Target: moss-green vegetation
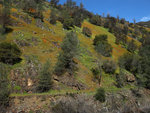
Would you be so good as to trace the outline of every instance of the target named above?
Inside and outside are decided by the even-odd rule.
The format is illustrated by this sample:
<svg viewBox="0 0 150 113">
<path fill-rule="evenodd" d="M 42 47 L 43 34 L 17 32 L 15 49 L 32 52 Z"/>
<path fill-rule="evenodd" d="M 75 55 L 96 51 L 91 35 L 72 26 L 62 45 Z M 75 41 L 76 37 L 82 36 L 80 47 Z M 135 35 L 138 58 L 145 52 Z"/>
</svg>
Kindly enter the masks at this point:
<svg viewBox="0 0 150 113">
<path fill-rule="evenodd" d="M 135 34 L 135 26 L 137 27 L 136 29 L 141 29 L 140 26 L 133 25 L 128 24 L 125 20 L 118 20 L 112 17 L 107 17 L 106 21 L 105 19 L 98 15 L 94 15 L 87 11 L 87 12 L 82 15 L 80 13 L 85 11 L 81 6 L 76 9 L 74 6 L 67 6 L 57 7 L 57 4 L 53 4 L 43 3 L 46 5 L 44 6 L 45 10 L 41 9 L 35 10 L 38 6 L 32 4 L 34 7 L 29 6 L 22 10 L 19 10 L 23 8 L 14 6 L 11 10 L 12 11 L 11 18 L 16 25 L 12 26 L 6 26 L 12 29 L 12 31 L 5 34 L 4 40 L 0 40 L 0 42 L 5 41 L 11 43 L 16 43 L 20 49 L 23 54 L 19 57 L 23 60 L 21 62 L 12 66 L 12 70 L 19 69 L 23 70 L 29 61 L 33 61 L 38 58 L 38 62 L 35 63 L 35 66 L 39 64 L 43 64 L 49 57 L 51 60 L 51 66 L 53 70 L 56 66 L 56 63 L 59 62 L 58 56 L 62 53 L 61 50 L 61 45 L 66 46 L 67 44 L 62 43 L 67 33 L 71 31 L 76 32 L 78 39 L 75 44 L 79 43 L 79 56 L 74 55 L 71 58 L 71 62 L 67 62 L 69 58 L 65 56 L 71 51 L 68 51 L 64 54 L 65 58 L 60 59 L 63 60 L 61 65 L 65 64 L 63 63 L 64 59 L 67 61 L 64 71 L 60 71 L 59 73 L 64 74 L 68 71 L 70 74 L 74 74 L 77 81 L 82 83 L 87 86 L 89 91 L 79 91 L 73 90 L 73 88 L 61 83 L 57 83 L 61 90 L 59 91 L 53 90 L 49 92 L 45 93 L 29 94 L 13 94 L 10 96 L 21 96 L 44 95 L 55 95 L 60 94 L 73 93 L 84 92 L 88 94 L 92 94 L 95 93 L 95 89 L 99 88 L 99 84 L 93 80 L 94 76 L 91 69 L 97 68 L 97 63 L 98 61 L 102 62 L 106 60 L 113 61 L 115 62 L 108 65 L 103 66 L 102 77 L 101 82 L 101 86 L 105 88 L 106 92 L 108 91 L 116 92 L 122 90 L 129 89 L 134 86 L 130 85 L 126 85 L 122 88 L 116 88 L 116 78 L 115 74 L 118 73 L 119 75 L 119 69 L 118 62 L 118 58 L 124 54 L 128 52 L 128 50 L 132 52 L 134 48 L 130 42 L 130 49 L 128 46 L 128 42 L 134 40 L 135 47 L 137 45 L 136 51 L 132 53 L 138 54 L 138 49 L 141 45 L 141 42 L 131 37 Z M 93 46 L 95 36 L 107 36 L 107 40 L 98 42 L 97 40 Z M 134 68 L 127 69 L 125 61 L 122 65 L 124 65 L 126 70 L 133 72 L 138 71 Z M 78 68 L 78 71 L 67 70 L 72 68 L 76 63 Z M 15 86 L 14 89 L 17 90 L 21 90 L 20 86 Z M 141 39 L 142 33 L 141 31 L 137 37 Z M 121 37 L 117 37 L 116 33 L 123 34 Z M 147 78 L 147 75 L 142 75 L 140 74 L 137 78 L 144 76 Z M 67 48 L 72 48 L 72 41 Z M 127 37 L 124 40 L 124 34 Z M 119 43 L 116 43 L 116 40 L 119 40 Z M 20 15 L 21 19 L 16 15 Z M 31 56 L 28 60 L 27 56 Z M 87 38 L 86 35 L 90 37 L 92 38 Z M 59 69 L 62 66 L 58 65 Z M 73 38 L 71 35 L 69 39 Z M 96 48 L 94 45 L 97 45 L 97 50 Z M 133 63 L 129 66 L 132 67 Z M 127 27 L 124 27 L 126 23 Z M 35 55 L 37 57 L 31 57 Z M 70 63 L 74 63 L 71 66 Z M 114 69 L 110 67 L 116 67 Z M 118 31 L 120 28 L 121 32 Z M 20 71 L 23 73 L 25 71 Z M 135 63 L 136 66 L 136 62 L 132 62 Z M 145 84 L 149 85 L 148 83 Z M 77 52 L 74 53 L 77 54 Z"/>
</svg>

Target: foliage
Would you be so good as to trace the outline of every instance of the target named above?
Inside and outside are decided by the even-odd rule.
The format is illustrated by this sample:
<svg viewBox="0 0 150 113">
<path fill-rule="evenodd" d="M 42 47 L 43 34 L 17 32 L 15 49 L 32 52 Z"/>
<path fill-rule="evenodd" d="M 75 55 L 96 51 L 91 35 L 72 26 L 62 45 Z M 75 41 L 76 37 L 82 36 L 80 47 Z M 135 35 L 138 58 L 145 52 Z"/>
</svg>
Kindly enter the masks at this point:
<svg viewBox="0 0 150 113">
<path fill-rule="evenodd" d="M 101 26 L 102 23 L 101 16 L 97 15 L 95 15 L 91 18 L 90 19 L 89 21 L 93 24 L 96 25 Z"/>
<path fill-rule="evenodd" d="M 73 19 L 68 17 L 68 18 L 65 19 L 63 23 L 63 27 L 64 29 L 71 30 L 72 28 L 73 26 L 74 28 L 74 24 Z"/>
<path fill-rule="evenodd" d="M 66 8 L 70 10 L 70 9 L 75 7 L 76 6 L 76 2 L 75 2 L 72 0 L 67 0 L 65 4 Z"/>
<path fill-rule="evenodd" d="M 138 78 L 138 82 L 140 86 L 141 85 L 149 89 L 150 89 L 150 75 L 149 77 L 150 73 L 150 47 L 149 36 L 148 39 L 144 41 L 141 48 L 140 49 L 139 54 L 141 57 L 140 61 L 138 62 L 140 62 L 139 71 L 138 75 L 140 75 L 136 78 Z"/>
<path fill-rule="evenodd" d="M 110 60 L 106 60 L 103 62 L 102 69 L 106 72 L 104 73 L 114 74 L 116 70 L 117 67 L 114 61 Z"/>
<path fill-rule="evenodd" d="M 82 31 L 84 35 L 88 36 L 86 37 L 91 37 L 92 33 L 90 29 L 86 27 L 83 27 Z"/>
<path fill-rule="evenodd" d="M 117 45 L 120 44 L 126 45 L 127 43 L 127 36 L 128 30 L 128 26 L 124 26 L 124 28 L 123 28 L 119 25 L 117 26 L 114 28 L 113 27 L 113 32 L 116 38 L 116 41 L 115 42 Z"/>
<path fill-rule="evenodd" d="M 9 86 L 8 73 L 8 67 L 4 64 L 0 63 L 0 105 L 1 107 L 9 105 L 9 100 L 10 90 Z"/>
<path fill-rule="evenodd" d="M 135 74 L 136 73 L 138 73 L 139 63 L 140 57 L 137 55 L 136 55 L 129 53 L 125 53 L 124 55 L 120 57 L 118 63 L 119 61 L 119 65 L 120 67 L 125 69 Z"/>
<path fill-rule="evenodd" d="M 4 34 L 6 31 L 6 27 L 11 24 L 10 13 L 10 8 L 11 4 L 10 0 L 4 0 L 3 2 L 3 6 L 4 7 L 0 8 L 0 34 Z"/>
<path fill-rule="evenodd" d="M 20 0 L 18 4 L 19 5 L 21 5 L 21 7 L 19 6 L 21 8 L 26 12 L 33 16 L 34 18 L 38 18 L 42 20 L 43 22 L 43 16 L 42 12 L 44 9 L 43 5 L 44 7 L 44 2 L 47 0 Z"/>
<path fill-rule="evenodd" d="M 133 53 L 136 51 L 137 47 L 137 45 L 136 45 L 134 40 L 132 39 L 128 44 L 128 49 L 127 47 L 128 51 L 129 51 Z"/>
<path fill-rule="evenodd" d="M 104 88 L 99 88 L 96 93 L 94 97 L 95 97 L 95 99 L 101 102 L 105 102 L 106 98 L 105 100 L 106 97 Z"/>
<path fill-rule="evenodd" d="M 38 91 L 41 92 L 45 92 L 49 91 L 52 87 L 52 74 L 50 70 L 50 62 L 48 59 L 48 62 L 47 60 L 45 64 L 44 64 L 40 73 L 39 81 L 38 86 Z"/>
<path fill-rule="evenodd" d="M 95 48 L 97 51 L 98 52 L 104 56 L 106 57 L 110 57 L 112 54 L 112 49 L 111 45 L 105 42 L 100 42 Z"/>
<path fill-rule="evenodd" d="M 108 41 L 107 40 L 108 36 L 106 35 L 96 35 L 94 41 L 93 40 L 93 45 L 97 46 L 100 42 Z"/>
<path fill-rule="evenodd" d="M 51 10 L 50 19 L 50 23 L 54 25 L 55 23 L 56 25 L 57 19 L 56 12 L 53 10 Z"/>
<path fill-rule="evenodd" d="M 97 68 L 92 68 L 91 70 L 93 74 L 95 79 L 98 79 L 99 78 L 100 70 Z"/>
<path fill-rule="evenodd" d="M 58 57 L 58 61 L 56 65 L 55 72 L 57 75 L 61 75 L 65 73 L 66 72 L 67 72 L 72 75 L 77 69 L 77 65 L 76 65 L 77 63 L 75 62 L 75 58 L 78 54 L 78 48 L 79 44 L 78 46 L 79 43 L 78 38 L 76 34 L 77 33 L 72 32 L 68 32 L 70 33 L 67 33 L 65 38 L 61 46 L 62 50 L 59 55 Z"/>
<path fill-rule="evenodd" d="M 116 84 L 118 88 L 122 88 L 125 84 L 125 79 L 126 79 L 124 74 L 123 69 L 120 69 L 120 73 L 118 74 L 116 74 L 116 80 L 117 84 Z"/>
<path fill-rule="evenodd" d="M 108 43 L 107 39 L 107 35 L 96 35 L 94 41 L 93 40 L 93 45 L 95 45 L 95 47 L 96 51 L 100 53 L 104 56 L 106 57 L 110 57 L 112 54 L 112 46 Z"/>
<path fill-rule="evenodd" d="M 13 65 L 20 62 L 21 60 L 20 55 L 21 57 L 21 52 L 17 45 L 12 43 L 5 42 L 1 42 L 3 43 L 0 43 L 0 62 L 2 62 L 8 64 Z"/>
<path fill-rule="evenodd" d="M 51 0 L 50 2 L 51 6 L 56 7 L 59 2 L 59 0 Z"/>
</svg>

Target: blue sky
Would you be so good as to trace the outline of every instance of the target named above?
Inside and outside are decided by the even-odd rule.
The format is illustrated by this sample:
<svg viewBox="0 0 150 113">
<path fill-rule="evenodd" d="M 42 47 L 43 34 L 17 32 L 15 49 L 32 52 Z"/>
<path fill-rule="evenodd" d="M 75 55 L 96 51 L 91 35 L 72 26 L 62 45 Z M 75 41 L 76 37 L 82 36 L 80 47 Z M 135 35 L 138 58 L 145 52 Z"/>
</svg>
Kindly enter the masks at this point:
<svg viewBox="0 0 150 113">
<path fill-rule="evenodd" d="M 112 16 L 118 17 L 117 16 L 118 14 L 120 18 L 124 18 L 128 21 L 133 22 L 134 17 L 135 18 L 137 22 L 142 21 L 146 21 L 150 20 L 150 0 L 73 0 L 76 1 L 78 3 L 83 2 L 85 8 L 90 11 L 94 13 L 98 13 L 98 14 L 102 15 L 102 13 L 108 14 L 106 13 L 108 13 Z M 62 4 L 67 0 L 60 0 L 60 4 L 61 2 Z"/>
</svg>

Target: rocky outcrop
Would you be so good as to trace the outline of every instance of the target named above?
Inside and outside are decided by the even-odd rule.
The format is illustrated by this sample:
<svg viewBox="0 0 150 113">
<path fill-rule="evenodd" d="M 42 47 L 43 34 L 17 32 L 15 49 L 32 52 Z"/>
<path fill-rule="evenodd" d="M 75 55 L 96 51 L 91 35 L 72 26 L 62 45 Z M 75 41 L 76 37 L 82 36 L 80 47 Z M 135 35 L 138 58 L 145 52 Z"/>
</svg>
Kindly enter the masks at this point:
<svg viewBox="0 0 150 113">
<path fill-rule="evenodd" d="M 13 70 L 11 72 L 11 82 L 12 92 L 16 93 L 20 92 L 18 93 L 29 92 L 27 93 L 35 92 L 38 80 L 39 71 L 41 67 L 40 62 L 39 64 L 38 60 L 32 60 L 31 56 L 25 56 L 25 57 L 27 60 L 24 66 Z"/>
<path fill-rule="evenodd" d="M 55 76 L 53 77 L 54 81 L 58 82 L 67 86 L 71 87 L 72 89 L 79 90 L 84 90 L 89 88 L 84 84 L 76 80 L 75 77 L 68 74 L 66 74 L 66 75 L 58 77 L 59 76 Z M 55 86 L 55 89 L 59 89 L 60 90 L 59 86 Z"/>
<path fill-rule="evenodd" d="M 31 24 L 32 20 L 33 19 L 26 14 L 22 15 L 23 14 L 18 14 L 13 12 L 12 15 L 13 16 L 27 23 L 27 24 Z"/>
<path fill-rule="evenodd" d="M 126 74 L 126 81 L 129 82 L 135 82 L 135 80 L 136 80 L 134 75 L 130 74 Z"/>
<path fill-rule="evenodd" d="M 150 103 L 149 105 L 150 99 L 147 94 L 147 96 L 144 95 L 140 98 L 138 98 L 132 95 L 132 92 L 129 90 L 125 90 L 127 91 L 122 91 L 118 93 L 115 94 L 111 93 L 107 94 L 106 102 L 102 103 L 99 102 L 95 100 L 96 99 L 92 97 L 94 96 L 84 95 L 76 95 L 72 97 L 63 97 L 57 100 L 53 107 L 52 108 L 52 113 L 149 113 L 150 107 Z"/>
<path fill-rule="evenodd" d="M 94 95 L 89 95 L 85 93 L 78 94 L 72 93 L 52 95 L 42 95 L 40 96 L 36 95 L 17 97 L 13 97 L 11 101 L 11 105 L 8 109 L 6 113 L 27 113 L 31 112 L 36 113 L 42 112 L 43 113 L 150 113 L 150 100 L 149 96 L 144 90 L 140 90 L 141 93 L 142 91 L 142 95 L 140 98 L 133 95 L 133 92 L 130 90 L 125 90 L 114 94 L 115 93 L 107 93 L 106 96 L 106 100 L 104 103 L 100 103 L 98 100 L 97 102 L 93 96 Z"/>
</svg>

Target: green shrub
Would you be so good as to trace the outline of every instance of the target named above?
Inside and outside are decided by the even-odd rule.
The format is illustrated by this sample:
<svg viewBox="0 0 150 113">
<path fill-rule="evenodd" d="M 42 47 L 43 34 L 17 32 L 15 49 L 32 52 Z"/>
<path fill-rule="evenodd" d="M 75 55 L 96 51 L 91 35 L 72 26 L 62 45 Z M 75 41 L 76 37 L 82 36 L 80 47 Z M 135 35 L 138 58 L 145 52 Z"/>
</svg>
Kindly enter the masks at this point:
<svg viewBox="0 0 150 113">
<path fill-rule="evenodd" d="M 95 79 L 97 79 L 99 74 L 100 74 L 100 72 L 98 68 L 92 68 L 91 70 L 93 74 Z"/>
<path fill-rule="evenodd" d="M 67 33 L 65 38 L 61 46 L 62 47 L 62 51 L 60 53 L 58 57 L 58 62 L 56 63 L 55 72 L 56 75 L 61 75 L 65 73 L 66 72 L 67 72 L 71 75 L 75 74 L 74 73 L 77 69 L 77 63 L 75 61 L 75 57 L 78 56 L 78 51 L 79 41 L 77 36 L 76 33 L 72 32 L 68 33 Z"/>
<path fill-rule="evenodd" d="M 99 44 L 101 42 L 107 41 L 108 36 L 104 34 L 105 35 L 96 35 L 94 41 L 93 40 L 93 45 L 95 45 L 95 46 Z"/>
<path fill-rule="evenodd" d="M 112 55 L 112 47 L 109 43 L 105 42 L 99 42 L 99 44 L 95 47 L 96 51 L 103 55 L 103 56 L 107 57 L 111 57 Z"/>
<path fill-rule="evenodd" d="M 66 18 L 63 23 L 63 28 L 69 30 L 73 29 L 71 28 L 74 27 L 74 23 L 72 18 Z"/>
<path fill-rule="evenodd" d="M 38 87 L 38 91 L 41 92 L 45 92 L 49 91 L 52 87 L 52 74 L 50 70 L 50 64 L 49 60 L 47 61 L 46 62 L 43 66 L 42 71 L 41 69 L 39 80 Z"/>
<path fill-rule="evenodd" d="M 88 37 L 91 37 L 92 33 L 90 29 L 86 27 L 85 26 L 82 30 L 82 33 Z"/>
<path fill-rule="evenodd" d="M 10 91 L 9 84 L 9 80 L 7 74 L 8 76 L 8 67 L 4 64 L 0 63 L 0 106 L 4 107 L 2 106 L 8 106 L 9 104 L 9 99 Z"/>
<path fill-rule="evenodd" d="M 1 62 L 12 65 L 20 62 L 21 60 L 20 55 L 21 57 L 21 52 L 17 45 L 15 44 L 10 43 L 6 42 L 2 42 L 1 44 L 0 42 L 0 62 Z"/>
<path fill-rule="evenodd" d="M 122 88 L 125 84 L 125 79 L 126 81 L 125 74 L 123 71 L 123 69 L 120 69 L 120 73 L 118 74 L 116 74 L 116 84 L 117 82 L 116 86 L 119 88 Z"/>
<path fill-rule="evenodd" d="M 96 93 L 94 97 L 95 97 L 95 99 L 101 102 L 105 102 L 106 98 L 105 92 L 104 88 L 99 88 Z"/>
<path fill-rule="evenodd" d="M 136 45 L 134 40 L 132 39 L 128 44 L 127 50 L 133 53 L 136 51 L 137 47 L 137 45 Z"/>
<path fill-rule="evenodd" d="M 4 34 L 6 31 L 6 30 L 1 24 L 0 26 L 0 34 Z"/>
<path fill-rule="evenodd" d="M 120 57 L 118 62 L 120 67 L 125 69 L 135 74 L 136 72 L 137 74 L 138 70 L 140 63 L 139 65 L 140 61 L 139 63 L 140 59 L 141 58 L 137 55 L 132 54 L 128 53 L 125 53 L 124 55 Z"/>
<path fill-rule="evenodd" d="M 89 21 L 93 24 L 96 25 L 101 26 L 102 23 L 101 16 L 97 15 L 95 15 L 91 18 L 90 19 Z"/>
<path fill-rule="evenodd" d="M 54 25 L 55 23 L 56 25 L 57 20 L 56 11 L 52 10 L 51 9 L 50 19 L 50 23 Z"/>
<path fill-rule="evenodd" d="M 109 36 L 105 35 L 96 35 L 94 41 L 93 40 L 93 45 L 95 45 L 95 47 L 96 51 L 100 53 L 101 54 L 106 57 L 110 57 L 112 54 L 112 46 L 108 43 L 107 38 Z"/>
<path fill-rule="evenodd" d="M 117 67 L 114 61 L 110 60 L 106 60 L 103 62 L 102 69 L 106 72 L 104 73 L 114 74 L 116 70 Z"/>
<path fill-rule="evenodd" d="M 21 90 L 21 87 L 19 86 L 14 86 L 14 90 L 19 91 Z"/>
</svg>

